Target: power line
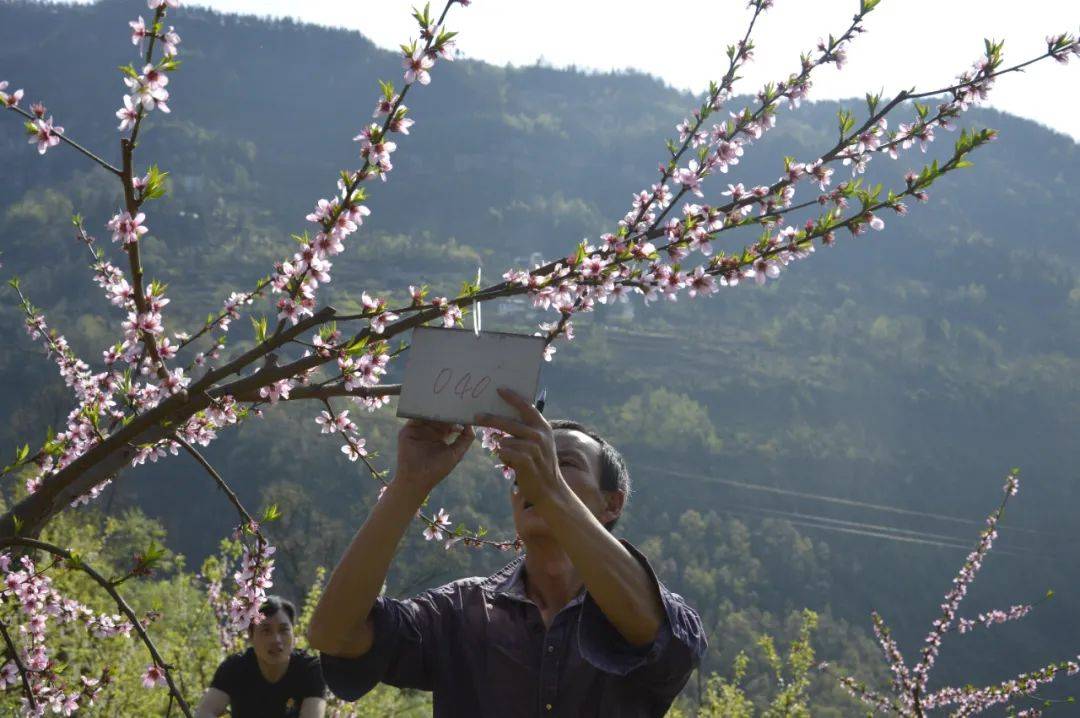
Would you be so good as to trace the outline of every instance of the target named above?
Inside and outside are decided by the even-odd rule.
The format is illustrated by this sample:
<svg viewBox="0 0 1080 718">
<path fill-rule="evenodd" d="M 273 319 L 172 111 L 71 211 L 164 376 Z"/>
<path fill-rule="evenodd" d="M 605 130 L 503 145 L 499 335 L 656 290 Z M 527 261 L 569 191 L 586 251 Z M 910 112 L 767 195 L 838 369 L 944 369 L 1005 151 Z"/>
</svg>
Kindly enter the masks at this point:
<svg viewBox="0 0 1080 718">
<path fill-rule="evenodd" d="M 965 544 L 962 537 L 939 534 L 920 532 L 888 526 L 849 521 L 811 514 L 745 506 L 729 506 L 718 510 L 734 513 L 740 512 L 781 516 L 794 525 L 830 531 L 881 538 L 904 542 L 931 545 L 947 548 L 952 548 L 969 552 L 973 549 L 973 544 Z M 1045 554 L 1021 547 L 1009 548 L 996 547 L 994 553 L 1010 555 L 1031 554 L 1042 556 Z"/>
<path fill-rule="evenodd" d="M 792 519 L 787 519 L 791 524 L 797 526 L 841 533 L 872 537 L 901 542 L 928 545 L 959 550 L 970 550 L 970 547 L 965 547 L 960 545 L 918 538 L 845 527 L 828 525 Z M 744 515 L 751 512 L 744 510 L 723 508 L 725 509 L 717 509 L 718 512 L 734 515 Z"/>
<path fill-rule="evenodd" d="M 650 466 L 640 466 L 644 470 L 678 477 L 731 486 L 743 489 L 770 493 L 880 511 L 901 515 L 916 516 L 966 525 L 982 527 L 985 522 L 952 516 L 906 509 L 831 496 L 799 491 L 760 484 L 749 483 L 705 475 L 688 473 L 665 468 Z M 1075 539 L 1071 536 L 1065 536 L 1051 532 L 1014 526 L 1010 526 L 1009 530 L 1071 540 Z"/>
</svg>

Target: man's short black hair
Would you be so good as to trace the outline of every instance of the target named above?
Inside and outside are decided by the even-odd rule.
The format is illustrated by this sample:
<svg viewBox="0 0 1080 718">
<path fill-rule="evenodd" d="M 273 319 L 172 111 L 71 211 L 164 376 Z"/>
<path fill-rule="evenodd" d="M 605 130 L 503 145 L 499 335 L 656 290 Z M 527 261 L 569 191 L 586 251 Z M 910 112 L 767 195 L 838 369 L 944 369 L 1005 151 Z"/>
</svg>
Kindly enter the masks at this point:
<svg viewBox="0 0 1080 718">
<path fill-rule="evenodd" d="M 288 618 L 291 625 L 295 625 L 296 610 L 294 604 L 288 600 L 276 595 L 272 595 L 267 597 L 260 607 L 258 612 L 265 618 L 270 618 L 279 611 L 284 611 Z M 254 628 L 254 622 L 249 627 L 249 634 Z"/>
<path fill-rule="evenodd" d="M 594 430 L 576 421 L 564 419 L 557 419 L 549 422 L 553 430 L 574 431 L 580 432 L 597 442 L 600 447 L 600 469 L 599 484 L 602 491 L 622 491 L 625 497 L 625 502 L 629 500 L 631 489 L 631 477 L 625 461 L 620 452 L 606 439 Z M 617 518 L 605 524 L 605 528 L 610 530 L 616 525 Z"/>
</svg>

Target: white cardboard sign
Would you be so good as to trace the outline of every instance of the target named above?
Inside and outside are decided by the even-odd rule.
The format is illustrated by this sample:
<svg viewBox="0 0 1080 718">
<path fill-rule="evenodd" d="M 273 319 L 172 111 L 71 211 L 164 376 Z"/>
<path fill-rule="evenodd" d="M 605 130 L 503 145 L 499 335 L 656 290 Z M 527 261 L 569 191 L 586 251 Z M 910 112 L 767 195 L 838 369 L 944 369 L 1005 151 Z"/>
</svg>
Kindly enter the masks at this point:
<svg viewBox="0 0 1080 718">
<path fill-rule="evenodd" d="M 432 419 L 451 423 L 472 424 L 476 413 L 485 412 L 517 419 L 517 414 L 496 392 L 497 387 L 507 387 L 531 401 L 537 390 L 544 343 L 543 337 L 495 332 L 482 332 L 478 335 L 469 330 L 420 327 L 413 330 L 397 413 L 398 417 Z"/>
</svg>

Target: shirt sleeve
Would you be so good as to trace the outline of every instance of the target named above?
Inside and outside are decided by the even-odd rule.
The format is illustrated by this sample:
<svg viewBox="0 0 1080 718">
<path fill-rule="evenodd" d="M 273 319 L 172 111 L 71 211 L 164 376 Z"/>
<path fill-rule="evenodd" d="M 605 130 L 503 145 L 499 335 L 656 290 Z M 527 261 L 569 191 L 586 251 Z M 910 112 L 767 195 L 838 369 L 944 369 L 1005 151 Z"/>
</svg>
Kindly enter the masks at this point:
<svg viewBox="0 0 1080 718">
<path fill-rule="evenodd" d="M 381 682 L 398 687 L 431 691 L 434 687 L 434 670 L 437 648 L 445 632 L 448 619 L 461 609 L 461 600 L 454 584 L 449 584 L 404 601 L 380 596 L 370 612 L 374 631 L 372 647 L 364 655 L 356 658 L 343 658 L 321 653 L 322 670 L 326 683 L 336 696 L 347 701 L 357 700 Z"/>
<path fill-rule="evenodd" d="M 675 697 L 686 683 L 691 673 L 699 664 L 708 645 L 699 616 L 683 599 L 658 581 L 646 558 L 625 540 L 624 545 L 646 570 L 661 599 L 665 618 L 655 639 L 651 644 L 639 647 L 629 643 L 610 622 L 593 598 L 586 592 L 578 628 L 579 648 L 584 659 L 600 671 L 619 676 L 630 676 L 659 698 Z"/>
<path fill-rule="evenodd" d="M 238 660 L 236 656 L 230 656 L 223 661 L 218 667 L 215 672 L 211 682 L 210 687 L 215 688 L 227 694 L 231 697 L 235 694 L 237 687 L 237 674 Z"/>
<path fill-rule="evenodd" d="M 300 685 L 302 698 L 314 697 L 317 698 L 326 698 L 326 684 L 322 672 L 319 659 L 314 656 L 307 656 L 304 665 L 304 670 L 302 676 Z"/>
</svg>

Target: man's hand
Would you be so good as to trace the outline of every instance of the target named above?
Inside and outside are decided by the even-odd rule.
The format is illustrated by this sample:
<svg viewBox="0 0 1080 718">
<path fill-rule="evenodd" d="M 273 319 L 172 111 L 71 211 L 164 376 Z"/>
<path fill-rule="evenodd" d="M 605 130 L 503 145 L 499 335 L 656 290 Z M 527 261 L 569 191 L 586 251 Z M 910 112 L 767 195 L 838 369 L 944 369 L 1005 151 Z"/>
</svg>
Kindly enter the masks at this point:
<svg viewBox="0 0 1080 718">
<path fill-rule="evenodd" d="M 309 624 L 308 636 L 311 647 L 334 656 L 356 658 L 368 652 L 374 642 L 374 625 L 370 613 L 383 585 L 392 559 L 403 534 L 430 491 L 458 465 L 473 440 L 473 431 L 467 426 L 450 444 L 445 443 L 453 433 L 451 424 L 410 419 L 399 432 L 397 471 L 393 480 L 360 529 L 332 574 Z"/>
<path fill-rule="evenodd" d="M 512 435 L 500 439 L 499 457 L 515 470 L 518 487 L 524 498 L 538 509 L 556 540 L 582 578 L 588 591 L 606 617 L 623 637 L 634 646 L 644 646 L 655 640 L 666 618 L 658 589 L 649 573 L 601 523 L 579 496 L 569 488 L 559 468 L 552 427 L 536 408 L 514 392 L 500 389 L 498 394 L 518 412 L 519 420 L 502 418 L 488 414 L 477 415 L 475 423 L 502 430 Z"/>
<path fill-rule="evenodd" d="M 397 450 L 397 469 L 394 480 L 421 491 L 425 496 L 452 471 L 464 456 L 474 438 L 472 428 L 467 425 L 451 443 L 446 443 L 453 432 L 454 425 L 433 421 L 410 419 L 399 432 Z"/>
<path fill-rule="evenodd" d="M 514 469 L 517 486 L 527 501 L 535 505 L 542 505 L 555 498 L 566 485 L 559 471 L 554 436 L 551 426 L 535 406 L 510 389 L 498 388 L 498 394 L 519 413 L 520 420 L 515 420 L 484 413 L 475 417 L 476 423 L 503 431 L 511 435 L 501 439 L 498 455 L 504 463 Z"/>
</svg>

